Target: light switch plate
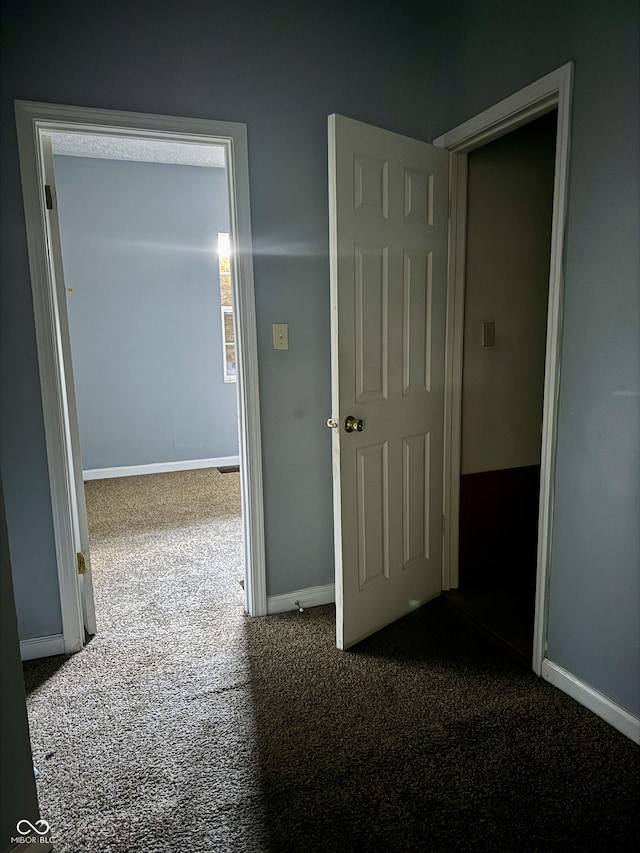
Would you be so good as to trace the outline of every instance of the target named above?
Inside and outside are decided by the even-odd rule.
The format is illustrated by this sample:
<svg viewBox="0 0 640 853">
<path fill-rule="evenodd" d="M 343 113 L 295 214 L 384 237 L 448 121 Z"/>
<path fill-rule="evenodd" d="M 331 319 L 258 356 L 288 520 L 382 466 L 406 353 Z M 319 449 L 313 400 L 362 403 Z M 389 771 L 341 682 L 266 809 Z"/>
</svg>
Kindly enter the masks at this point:
<svg viewBox="0 0 640 853">
<path fill-rule="evenodd" d="M 495 321 L 482 322 L 482 347 L 495 347 Z"/>
<path fill-rule="evenodd" d="M 288 350 L 288 324 L 284 323 L 273 323 L 273 348 L 277 350 Z"/>
</svg>

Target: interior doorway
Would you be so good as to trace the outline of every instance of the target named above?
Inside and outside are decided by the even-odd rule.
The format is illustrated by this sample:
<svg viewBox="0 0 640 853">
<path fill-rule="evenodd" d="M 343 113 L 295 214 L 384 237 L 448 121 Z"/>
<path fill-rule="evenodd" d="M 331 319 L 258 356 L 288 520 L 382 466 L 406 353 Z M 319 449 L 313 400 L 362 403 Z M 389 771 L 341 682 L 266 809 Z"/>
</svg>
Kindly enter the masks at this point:
<svg viewBox="0 0 640 853">
<path fill-rule="evenodd" d="M 533 654 L 541 452 L 557 117 L 555 109 L 468 154 L 462 398 L 458 588 L 447 593 L 449 600 L 469 618 L 496 637 L 529 664 Z"/>
<path fill-rule="evenodd" d="M 87 633 L 91 634 L 93 597 L 84 495 L 83 473 L 69 330 L 53 166 L 52 134 L 90 134 L 104 143 L 116 136 L 132 144 L 148 141 L 167 145 L 216 146 L 223 150 L 228 194 L 228 216 L 231 253 L 230 263 L 233 297 L 237 392 L 238 451 L 243 512 L 242 526 L 245 561 L 244 586 L 245 609 L 252 615 L 266 614 L 262 485 L 257 356 L 249 200 L 246 128 L 243 124 L 33 103 L 18 101 L 15 105 L 26 221 L 52 502 L 63 633 L 47 644 L 47 654 L 70 653 L 81 650 Z M 225 336 L 225 306 L 218 305 L 215 321 L 220 327 L 226 352 L 231 349 Z M 171 209 L 171 198 L 166 198 L 163 209 Z M 219 235 L 211 234 L 212 246 Z"/>
<path fill-rule="evenodd" d="M 212 574 L 225 575 L 229 590 L 244 582 L 239 465 L 236 344 L 231 277 L 230 204 L 224 146 L 131 139 L 112 134 L 51 133 L 50 199 L 56 209 L 62 269 L 55 272 L 63 278 L 84 487 L 90 551 L 84 554 L 85 566 L 92 570 L 96 608 L 95 626 L 84 615 L 87 634 L 101 628 L 101 616 L 110 613 L 120 589 L 131 600 L 137 594 L 114 583 L 111 574 L 127 574 L 126 565 L 137 563 L 163 566 L 166 554 L 186 583 L 189 560 L 200 559 L 199 576 L 204 587 Z M 205 545 L 195 531 L 199 522 L 210 527 Z M 170 528 L 173 536 L 162 542 L 161 534 Z M 205 561 L 196 548 L 211 554 Z M 109 595 L 99 586 L 110 583 Z"/>
</svg>

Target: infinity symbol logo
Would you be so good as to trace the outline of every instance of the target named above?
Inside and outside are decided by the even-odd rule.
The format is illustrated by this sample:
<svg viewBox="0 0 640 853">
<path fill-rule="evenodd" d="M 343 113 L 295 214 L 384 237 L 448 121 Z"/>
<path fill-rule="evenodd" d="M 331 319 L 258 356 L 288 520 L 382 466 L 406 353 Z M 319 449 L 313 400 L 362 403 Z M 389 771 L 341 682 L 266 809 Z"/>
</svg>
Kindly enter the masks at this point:
<svg viewBox="0 0 640 853">
<path fill-rule="evenodd" d="M 29 820 L 22 819 L 17 823 L 16 828 L 19 833 L 23 835 L 27 835 L 33 832 L 42 836 L 50 832 L 50 826 L 46 820 L 39 819 L 34 826 Z M 38 829 L 39 826 L 44 828 Z"/>
</svg>

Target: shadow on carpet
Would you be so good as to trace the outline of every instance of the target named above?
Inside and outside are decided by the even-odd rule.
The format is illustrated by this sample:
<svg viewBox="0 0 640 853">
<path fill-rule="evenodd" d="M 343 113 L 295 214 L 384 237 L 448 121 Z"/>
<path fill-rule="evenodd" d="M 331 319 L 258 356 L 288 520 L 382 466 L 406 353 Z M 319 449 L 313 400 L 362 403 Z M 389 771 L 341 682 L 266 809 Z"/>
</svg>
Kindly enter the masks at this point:
<svg viewBox="0 0 640 853">
<path fill-rule="evenodd" d="M 246 622 L 264 817 L 271 851 L 468 851 L 633 850 L 638 843 L 638 747 L 565 695 L 509 659 L 451 614 L 441 601 L 434 601 L 346 653 L 335 649 L 333 606 Z"/>
</svg>

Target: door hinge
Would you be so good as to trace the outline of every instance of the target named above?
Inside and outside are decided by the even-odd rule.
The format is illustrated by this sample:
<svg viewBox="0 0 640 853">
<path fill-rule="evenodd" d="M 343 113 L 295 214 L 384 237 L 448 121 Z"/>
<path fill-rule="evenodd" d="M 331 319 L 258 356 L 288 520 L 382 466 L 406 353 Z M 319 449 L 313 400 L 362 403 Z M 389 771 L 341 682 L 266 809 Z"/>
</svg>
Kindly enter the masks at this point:
<svg viewBox="0 0 640 853">
<path fill-rule="evenodd" d="M 85 555 L 83 552 L 77 552 L 77 568 L 78 574 L 83 574 L 87 573 L 87 567 Z"/>
<path fill-rule="evenodd" d="M 45 185 L 44 190 L 45 190 L 45 194 L 46 210 L 54 210 L 53 201 L 53 197 L 50 185 Z"/>
</svg>

